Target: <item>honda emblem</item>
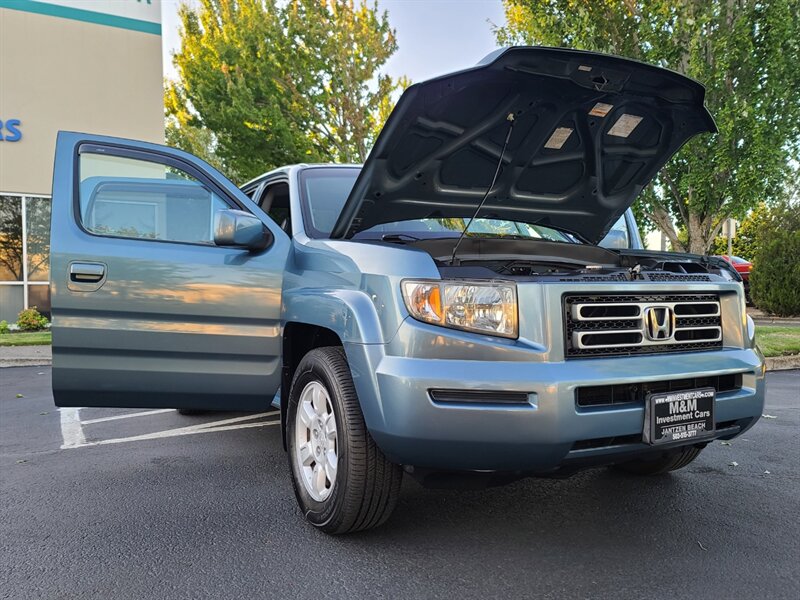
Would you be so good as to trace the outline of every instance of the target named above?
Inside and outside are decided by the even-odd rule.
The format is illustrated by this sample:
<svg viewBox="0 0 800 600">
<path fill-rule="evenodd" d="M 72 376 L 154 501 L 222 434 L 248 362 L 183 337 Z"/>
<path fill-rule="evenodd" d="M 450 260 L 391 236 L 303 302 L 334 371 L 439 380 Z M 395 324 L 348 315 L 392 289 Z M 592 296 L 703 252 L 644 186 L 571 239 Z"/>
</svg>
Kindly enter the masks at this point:
<svg viewBox="0 0 800 600">
<path fill-rule="evenodd" d="M 647 306 L 644 311 L 644 329 L 647 338 L 652 341 L 663 341 L 672 339 L 675 331 L 675 314 L 671 307 L 665 306 Z"/>
</svg>

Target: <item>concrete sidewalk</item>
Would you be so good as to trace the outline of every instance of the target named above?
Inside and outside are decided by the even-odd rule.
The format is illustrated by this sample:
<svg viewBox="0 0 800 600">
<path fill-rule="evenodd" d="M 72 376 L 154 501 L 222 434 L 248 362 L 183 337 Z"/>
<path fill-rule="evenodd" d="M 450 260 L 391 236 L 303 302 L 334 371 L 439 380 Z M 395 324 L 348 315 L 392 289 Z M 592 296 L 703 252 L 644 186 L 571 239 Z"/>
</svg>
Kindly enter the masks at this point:
<svg viewBox="0 0 800 600">
<path fill-rule="evenodd" d="M 50 365 L 52 361 L 51 345 L 43 345 L 41 346 L 0 347 L 0 368 L 5 367 L 38 366 Z"/>
<path fill-rule="evenodd" d="M 800 327 L 800 317 L 779 317 L 772 315 L 770 315 L 754 307 L 747 307 L 747 313 L 754 321 L 756 325 L 767 325 L 793 327 Z"/>
</svg>

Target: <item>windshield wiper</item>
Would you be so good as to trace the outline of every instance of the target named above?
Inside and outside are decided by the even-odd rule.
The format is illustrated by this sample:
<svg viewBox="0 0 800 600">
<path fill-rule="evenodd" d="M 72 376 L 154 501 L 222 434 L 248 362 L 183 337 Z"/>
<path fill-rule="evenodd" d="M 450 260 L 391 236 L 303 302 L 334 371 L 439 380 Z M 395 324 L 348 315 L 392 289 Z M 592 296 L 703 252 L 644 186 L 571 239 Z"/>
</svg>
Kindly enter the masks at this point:
<svg viewBox="0 0 800 600">
<path fill-rule="evenodd" d="M 420 241 L 421 238 L 406 234 L 400 233 L 389 233 L 382 235 L 381 240 L 389 242 L 409 242 Z"/>
</svg>

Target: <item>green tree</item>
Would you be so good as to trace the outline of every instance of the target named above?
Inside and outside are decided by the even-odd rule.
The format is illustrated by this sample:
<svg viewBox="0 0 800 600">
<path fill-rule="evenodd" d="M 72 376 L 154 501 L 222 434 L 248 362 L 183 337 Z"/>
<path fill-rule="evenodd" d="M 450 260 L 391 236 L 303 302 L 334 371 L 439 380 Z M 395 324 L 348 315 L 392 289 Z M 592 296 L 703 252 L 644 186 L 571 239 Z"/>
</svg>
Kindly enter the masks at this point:
<svg viewBox="0 0 800 600">
<path fill-rule="evenodd" d="M 756 230 L 757 243 L 753 259 L 753 269 L 750 275 L 750 288 L 753 301 L 759 308 L 780 316 L 789 316 L 800 315 L 800 236 L 800 205 L 785 202 L 772 207 L 761 220 Z"/>
<path fill-rule="evenodd" d="M 217 142 L 216 137 L 211 130 L 203 126 L 198 117 L 187 109 L 188 103 L 179 85 L 168 81 L 165 86 L 165 107 L 166 111 L 165 140 L 167 145 L 182 149 L 204 160 L 233 179 L 239 179 L 235 167 L 217 153 Z"/>
<path fill-rule="evenodd" d="M 618 54 L 666 67 L 699 80 L 707 87 L 706 103 L 717 121 L 719 134 L 700 136 L 689 142 L 661 171 L 653 183 L 644 191 L 635 210 L 668 235 L 674 249 L 706 253 L 727 217 L 742 218 L 757 202 L 778 200 L 784 195 L 786 178 L 792 174 L 792 160 L 800 154 L 800 0 L 504 0 L 507 25 L 494 30 L 500 44 L 535 44 L 570 47 Z M 678 230 L 686 230 L 686 240 L 679 239 Z"/>
<path fill-rule="evenodd" d="M 167 85 L 167 141 L 205 158 L 236 179 L 246 180 L 278 165 L 302 161 L 362 161 L 386 115 L 386 107 L 399 84 L 380 71 L 397 46 L 387 15 L 363 0 L 294 0 L 285 3 L 274 0 L 200 0 L 196 8 L 184 3 L 179 12 L 182 25 L 180 48 L 173 58 L 179 80 Z"/>
<path fill-rule="evenodd" d="M 758 230 L 769 216 L 769 210 L 766 204 L 762 202 L 757 205 L 741 222 L 737 228 L 735 236 L 732 240 L 732 253 L 747 260 L 752 261 L 760 241 L 758 237 Z M 714 240 L 708 254 L 723 255 L 728 253 L 727 236 L 718 236 Z"/>
<path fill-rule="evenodd" d="M 283 33 L 280 13 L 275 0 L 201 0 L 196 7 L 185 3 L 180 6 L 181 44 L 173 59 L 179 79 L 169 87 L 167 93 L 169 116 L 173 117 L 173 131 L 168 131 L 172 140 L 188 151 L 196 150 L 194 143 L 213 142 L 210 150 L 235 178 L 247 179 L 277 165 L 315 157 L 311 143 L 288 115 L 286 96 L 279 83 L 284 68 L 286 39 Z M 186 130 L 177 136 L 174 125 Z M 201 135 L 196 128 L 208 130 Z"/>
<path fill-rule="evenodd" d="M 288 61 L 295 67 L 283 74 L 282 84 L 290 92 L 292 104 L 291 112 L 312 141 L 317 152 L 323 157 L 341 162 L 363 162 L 393 105 L 392 96 L 398 87 L 408 87 L 406 77 L 396 81 L 379 71 L 397 49 L 395 34 L 389 25 L 387 13 L 378 13 L 377 3 L 371 7 L 363 0 L 357 5 L 351 0 L 293 0 L 285 11 L 284 21 L 290 45 Z"/>
</svg>

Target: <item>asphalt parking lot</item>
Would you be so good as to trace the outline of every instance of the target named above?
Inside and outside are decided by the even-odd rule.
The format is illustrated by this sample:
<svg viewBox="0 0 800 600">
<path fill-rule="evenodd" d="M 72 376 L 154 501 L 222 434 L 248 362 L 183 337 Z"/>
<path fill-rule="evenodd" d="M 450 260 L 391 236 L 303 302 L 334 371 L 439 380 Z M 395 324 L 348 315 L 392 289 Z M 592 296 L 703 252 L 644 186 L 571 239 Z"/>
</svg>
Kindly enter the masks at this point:
<svg viewBox="0 0 800 600">
<path fill-rule="evenodd" d="M 187 418 L 172 411 L 89 409 L 59 411 L 52 404 L 49 367 L 0 369 L 0 597 L 5 598 L 399 598 L 799 598 L 800 587 L 800 371 L 769 373 L 766 418 L 729 446 L 715 442 L 689 468 L 670 476 L 640 480 L 598 468 L 564 480 L 527 480 L 505 487 L 473 492 L 431 491 L 407 479 L 394 517 L 379 530 L 338 538 L 326 537 L 305 524 L 295 504 L 275 415 L 218 414 Z"/>
</svg>

